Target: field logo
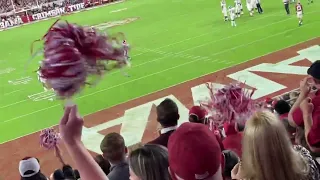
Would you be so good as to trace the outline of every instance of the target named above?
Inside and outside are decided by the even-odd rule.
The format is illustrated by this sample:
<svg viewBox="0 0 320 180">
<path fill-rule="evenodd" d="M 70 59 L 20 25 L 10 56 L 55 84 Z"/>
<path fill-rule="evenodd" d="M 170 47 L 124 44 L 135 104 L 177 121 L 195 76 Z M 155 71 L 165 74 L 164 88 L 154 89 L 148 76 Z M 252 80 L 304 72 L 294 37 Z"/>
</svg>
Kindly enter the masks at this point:
<svg viewBox="0 0 320 180">
<path fill-rule="evenodd" d="M 104 23 L 102 23 L 98 25 L 93 26 L 93 27 L 98 29 L 100 30 L 104 30 L 108 28 L 110 28 L 122 25 L 128 24 L 135 21 L 139 19 L 138 17 L 134 17 L 132 18 L 127 18 L 122 20 L 112 21 Z"/>
<path fill-rule="evenodd" d="M 112 132 L 116 130 L 112 128 L 118 127 L 117 132 L 121 134 L 124 138 L 127 146 L 131 146 L 140 143 L 149 142 L 157 131 L 157 123 L 154 119 L 152 113 L 153 107 L 157 105 L 166 98 L 174 99 L 179 109 L 180 116 L 179 124 L 188 121 L 188 108 L 187 104 L 193 104 L 197 105 L 202 101 L 210 96 L 205 82 L 212 81 L 212 77 L 218 74 L 226 77 L 220 78 L 220 82 L 215 82 L 214 87 L 222 87 L 232 81 L 236 81 L 240 79 L 245 79 L 248 87 L 253 87 L 257 89 L 253 98 L 261 100 L 267 96 L 274 97 L 297 88 L 298 84 L 292 83 L 292 79 L 305 76 L 308 68 L 320 55 L 320 46 L 316 45 L 312 46 L 291 50 L 290 54 L 286 54 L 289 59 L 282 58 L 286 51 L 281 51 L 280 58 L 275 58 L 275 55 L 280 55 L 280 51 L 264 56 L 264 58 L 246 62 L 249 66 L 242 68 L 239 66 L 232 67 L 212 74 L 171 87 L 165 90 L 165 93 L 158 92 L 145 96 L 138 101 L 133 101 L 121 104 L 99 112 L 102 121 L 95 119 L 99 116 L 97 113 L 93 119 L 100 123 L 89 125 L 83 128 L 83 136 L 82 140 L 87 149 L 100 154 L 99 144 L 109 130 Z M 118 109 L 123 109 L 123 113 L 118 113 L 123 115 L 108 119 L 104 115 L 115 111 Z M 271 79 L 276 74 L 285 74 L 286 80 L 282 81 L 283 78 L 277 79 Z M 308 66 L 296 65 L 295 64 L 307 60 Z M 90 115 L 86 117 L 90 122 Z M 258 73 L 263 73 L 264 75 Z"/>
</svg>

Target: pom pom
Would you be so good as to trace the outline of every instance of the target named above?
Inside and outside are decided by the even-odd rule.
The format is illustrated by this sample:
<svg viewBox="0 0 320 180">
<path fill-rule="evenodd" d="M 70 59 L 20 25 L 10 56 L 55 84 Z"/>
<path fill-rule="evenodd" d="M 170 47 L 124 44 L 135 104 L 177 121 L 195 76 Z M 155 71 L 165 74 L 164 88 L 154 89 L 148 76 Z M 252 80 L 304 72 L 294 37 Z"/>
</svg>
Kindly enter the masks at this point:
<svg viewBox="0 0 320 180">
<path fill-rule="evenodd" d="M 41 63 L 38 73 L 39 78 L 46 88 L 51 89 L 51 88 L 56 92 L 57 96 L 63 99 L 71 98 L 75 94 L 81 90 L 86 84 L 92 85 L 94 82 L 88 82 L 88 77 L 91 76 L 97 77 L 97 79 L 101 78 L 105 71 L 107 70 L 105 66 L 107 61 L 116 61 L 121 67 L 127 63 L 124 54 L 124 50 L 122 46 L 113 46 L 111 38 L 107 35 L 97 31 L 96 29 L 89 27 L 84 27 L 73 24 L 69 24 L 68 22 L 59 22 L 59 19 L 43 37 L 44 43 L 44 48 L 43 53 L 45 58 Z"/>
<path fill-rule="evenodd" d="M 209 99 L 200 103 L 210 114 L 208 125 L 209 125 L 211 130 L 217 129 L 223 126 L 224 122 L 229 122 L 229 123 L 237 121 L 239 123 L 243 123 L 249 117 L 250 117 L 255 107 L 254 101 L 252 100 L 252 96 L 255 90 L 256 89 L 250 90 L 246 90 L 240 86 L 245 84 L 238 83 L 227 85 L 220 89 L 215 89 L 212 83 L 207 83 L 207 87 L 209 91 L 210 97 Z"/>
<path fill-rule="evenodd" d="M 47 128 L 49 129 L 45 129 L 41 131 L 40 136 L 40 146 L 45 148 L 48 149 L 52 149 L 56 148 L 57 145 L 59 140 L 60 140 L 60 134 L 55 132 L 53 128 Z"/>
</svg>

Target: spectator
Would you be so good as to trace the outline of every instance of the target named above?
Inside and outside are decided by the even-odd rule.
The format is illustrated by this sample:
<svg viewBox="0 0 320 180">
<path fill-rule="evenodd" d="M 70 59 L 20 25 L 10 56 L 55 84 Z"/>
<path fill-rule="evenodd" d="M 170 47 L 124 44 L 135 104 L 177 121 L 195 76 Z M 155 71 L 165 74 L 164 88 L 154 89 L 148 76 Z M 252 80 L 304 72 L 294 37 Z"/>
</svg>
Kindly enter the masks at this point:
<svg viewBox="0 0 320 180">
<path fill-rule="evenodd" d="M 274 108 L 280 119 L 284 125 L 289 135 L 289 137 L 292 143 L 296 142 L 295 141 L 295 136 L 296 128 L 292 127 L 289 123 L 288 118 L 288 113 L 290 112 L 290 108 L 291 108 L 288 102 L 284 100 L 280 100 L 275 103 Z"/>
<path fill-rule="evenodd" d="M 64 180 L 65 179 L 63 171 L 60 169 L 58 169 L 54 171 L 55 172 L 51 174 L 50 179 L 51 180 Z"/>
<path fill-rule="evenodd" d="M 95 160 L 101 168 L 106 175 L 108 175 L 110 172 L 110 167 L 111 167 L 110 163 L 106 160 L 104 158 L 102 155 L 97 155 L 95 158 Z"/>
<path fill-rule="evenodd" d="M 27 157 L 23 159 L 19 162 L 19 170 L 21 178 L 21 180 L 47 180 L 46 176 L 45 175 L 41 173 L 40 169 L 40 165 L 38 159 L 37 159 L 33 157 Z"/>
<path fill-rule="evenodd" d="M 109 180 L 97 163 L 95 162 L 93 157 L 90 154 L 81 141 L 82 132 L 83 124 L 83 118 L 79 115 L 78 109 L 76 105 L 72 106 L 68 106 L 64 108 L 64 114 L 60 121 L 59 126 L 59 130 L 67 150 L 79 170 L 82 179 L 103 180 Z"/>
<path fill-rule="evenodd" d="M 168 152 L 166 148 L 160 145 L 148 144 L 131 152 L 129 156 L 130 170 L 130 180 L 169 180 L 170 178 L 168 170 Z"/>
<path fill-rule="evenodd" d="M 208 127 L 204 125 L 196 123 L 184 123 L 174 132 L 170 138 L 168 143 L 169 163 L 169 168 L 172 179 L 176 180 L 180 179 L 189 180 L 203 179 L 212 180 L 222 180 L 222 170 L 221 166 L 222 158 L 221 150 L 214 133 L 210 131 Z"/>
<path fill-rule="evenodd" d="M 290 108 L 291 108 L 289 104 L 284 100 L 280 100 L 276 102 L 274 106 L 274 109 L 279 116 L 280 120 L 281 120 L 286 118 L 287 120 L 288 116 L 289 111 L 290 113 Z"/>
<path fill-rule="evenodd" d="M 228 122 L 224 123 L 224 129 L 226 137 L 222 142 L 223 143 L 223 147 L 226 149 L 234 151 L 238 156 L 241 156 L 242 152 L 242 133 L 239 133 L 236 128 L 235 125 L 235 123 L 226 123 Z"/>
<path fill-rule="evenodd" d="M 243 137 L 242 162 L 237 164 L 232 171 L 232 179 L 248 179 L 271 180 L 315 180 L 320 178 L 320 176 L 317 167 L 308 150 L 300 146 L 293 146 L 290 142 L 287 134 L 283 125 L 274 114 L 268 111 L 258 111 L 247 121 Z"/>
<path fill-rule="evenodd" d="M 100 148 L 103 153 L 103 157 L 109 162 L 111 166 L 110 169 L 110 173 L 107 175 L 110 180 L 128 180 L 130 175 L 129 174 L 129 166 L 125 159 L 127 151 L 123 137 L 120 134 L 116 133 L 111 133 L 107 135 L 106 135 L 102 141 L 100 145 Z"/>
<path fill-rule="evenodd" d="M 313 107 L 311 113 L 308 114 L 307 112 L 303 113 L 302 109 L 300 107 L 302 101 L 306 100 L 309 95 L 313 85 L 318 88 L 320 87 L 320 60 L 313 63 L 310 67 L 307 72 L 310 76 L 303 79 L 300 83 L 300 92 L 299 96 L 294 104 L 291 109 L 288 116 L 290 124 L 295 127 L 298 126 L 302 127 L 303 126 L 305 127 L 305 131 L 307 138 L 306 138 L 311 150 L 314 152 L 320 152 L 320 135 L 318 132 L 320 117 L 319 118 L 320 112 L 320 95 L 319 91 L 316 92 L 314 97 L 310 100 Z M 303 115 L 304 115 L 309 116 L 305 120 Z M 304 103 L 307 104 L 309 103 Z"/>
<path fill-rule="evenodd" d="M 50 177 L 51 180 L 75 180 L 79 178 L 79 177 L 75 175 L 75 172 L 70 165 L 65 165 L 61 168 L 63 169 L 58 169 L 54 171 L 54 172 Z"/>
<path fill-rule="evenodd" d="M 172 100 L 167 98 L 158 105 L 156 109 L 157 111 L 157 120 L 161 125 L 162 128 L 160 132 L 160 136 L 149 143 L 150 144 L 158 144 L 167 147 L 169 136 L 174 132 L 177 127 L 178 123 L 178 121 L 180 117 L 176 103 Z"/>
<path fill-rule="evenodd" d="M 189 111 L 189 122 L 198 123 L 205 124 L 205 120 L 207 112 L 206 111 L 203 107 L 199 106 L 193 106 Z"/>
<path fill-rule="evenodd" d="M 234 151 L 230 150 L 224 150 L 223 152 L 222 150 L 223 160 L 222 164 L 223 170 L 223 175 L 225 180 L 227 180 L 231 179 L 231 174 L 232 170 L 237 163 L 239 163 L 239 157 Z"/>
</svg>

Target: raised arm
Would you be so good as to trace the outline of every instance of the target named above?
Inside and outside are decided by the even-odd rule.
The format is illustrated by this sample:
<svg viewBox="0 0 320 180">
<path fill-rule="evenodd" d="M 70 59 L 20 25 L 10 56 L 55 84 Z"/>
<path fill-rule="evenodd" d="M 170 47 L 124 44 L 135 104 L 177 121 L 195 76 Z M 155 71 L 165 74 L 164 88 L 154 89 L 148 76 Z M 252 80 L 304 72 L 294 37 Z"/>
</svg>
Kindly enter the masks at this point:
<svg viewBox="0 0 320 180">
<path fill-rule="evenodd" d="M 300 82 L 300 92 L 299 96 L 291 108 L 289 113 L 288 116 L 289 124 L 294 127 L 297 127 L 297 125 L 294 120 L 293 117 L 293 113 L 299 108 L 302 101 L 308 96 L 311 89 L 308 83 L 309 78 L 307 77 Z"/>
<path fill-rule="evenodd" d="M 83 125 L 83 118 L 79 116 L 78 110 L 76 105 L 71 107 L 66 107 L 64 114 L 60 122 L 59 129 L 67 150 L 70 155 L 75 163 L 78 170 L 79 170 L 82 180 L 108 180 L 107 176 L 104 173 L 87 150 L 81 140 L 82 129 Z"/>
</svg>

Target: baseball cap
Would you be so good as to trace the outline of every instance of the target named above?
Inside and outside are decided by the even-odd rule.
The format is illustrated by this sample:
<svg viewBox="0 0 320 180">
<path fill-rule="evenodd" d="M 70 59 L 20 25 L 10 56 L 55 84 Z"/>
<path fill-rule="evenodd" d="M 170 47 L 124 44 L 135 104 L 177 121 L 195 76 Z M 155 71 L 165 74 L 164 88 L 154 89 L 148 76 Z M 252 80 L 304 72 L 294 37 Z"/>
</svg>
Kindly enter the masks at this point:
<svg viewBox="0 0 320 180">
<path fill-rule="evenodd" d="M 173 179 L 177 179 L 178 176 L 180 179 L 189 180 L 198 180 L 205 179 L 211 177 L 217 173 L 221 165 L 221 150 L 218 142 L 216 138 L 214 133 L 205 125 L 197 123 L 192 123 L 186 122 L 181 125 L 170 137 L 168 143 L 169 164 L 171 173 Z"/>
<path fill-rule="evenodd" d="M 36 175 L 40 170 L 40 165 L 37 159 L 33 157 L 29 157 L 31 158 L 25 158 L 19 162 L 19 172 L 22 178 L 23 177 L 30 177 Z M 27 171 L 34 171 L 31 173 L 26 174 Z"/>
<path fill-rule="evenodd" d="M 308 76 L 309 75 L 316 79 L 320 79 L 320 60 L 315 61 L 308 69 L 307 72 Z"/>
<path fill-rule="evenodd" d="M 192 115 L 196 116 L 198 119 L 199 120 L 204 119 L 207 113 L 205 109 L 203 107 L 199 106 L 193 106 L 189 111 L 189 116 Z"/>
</svg>

